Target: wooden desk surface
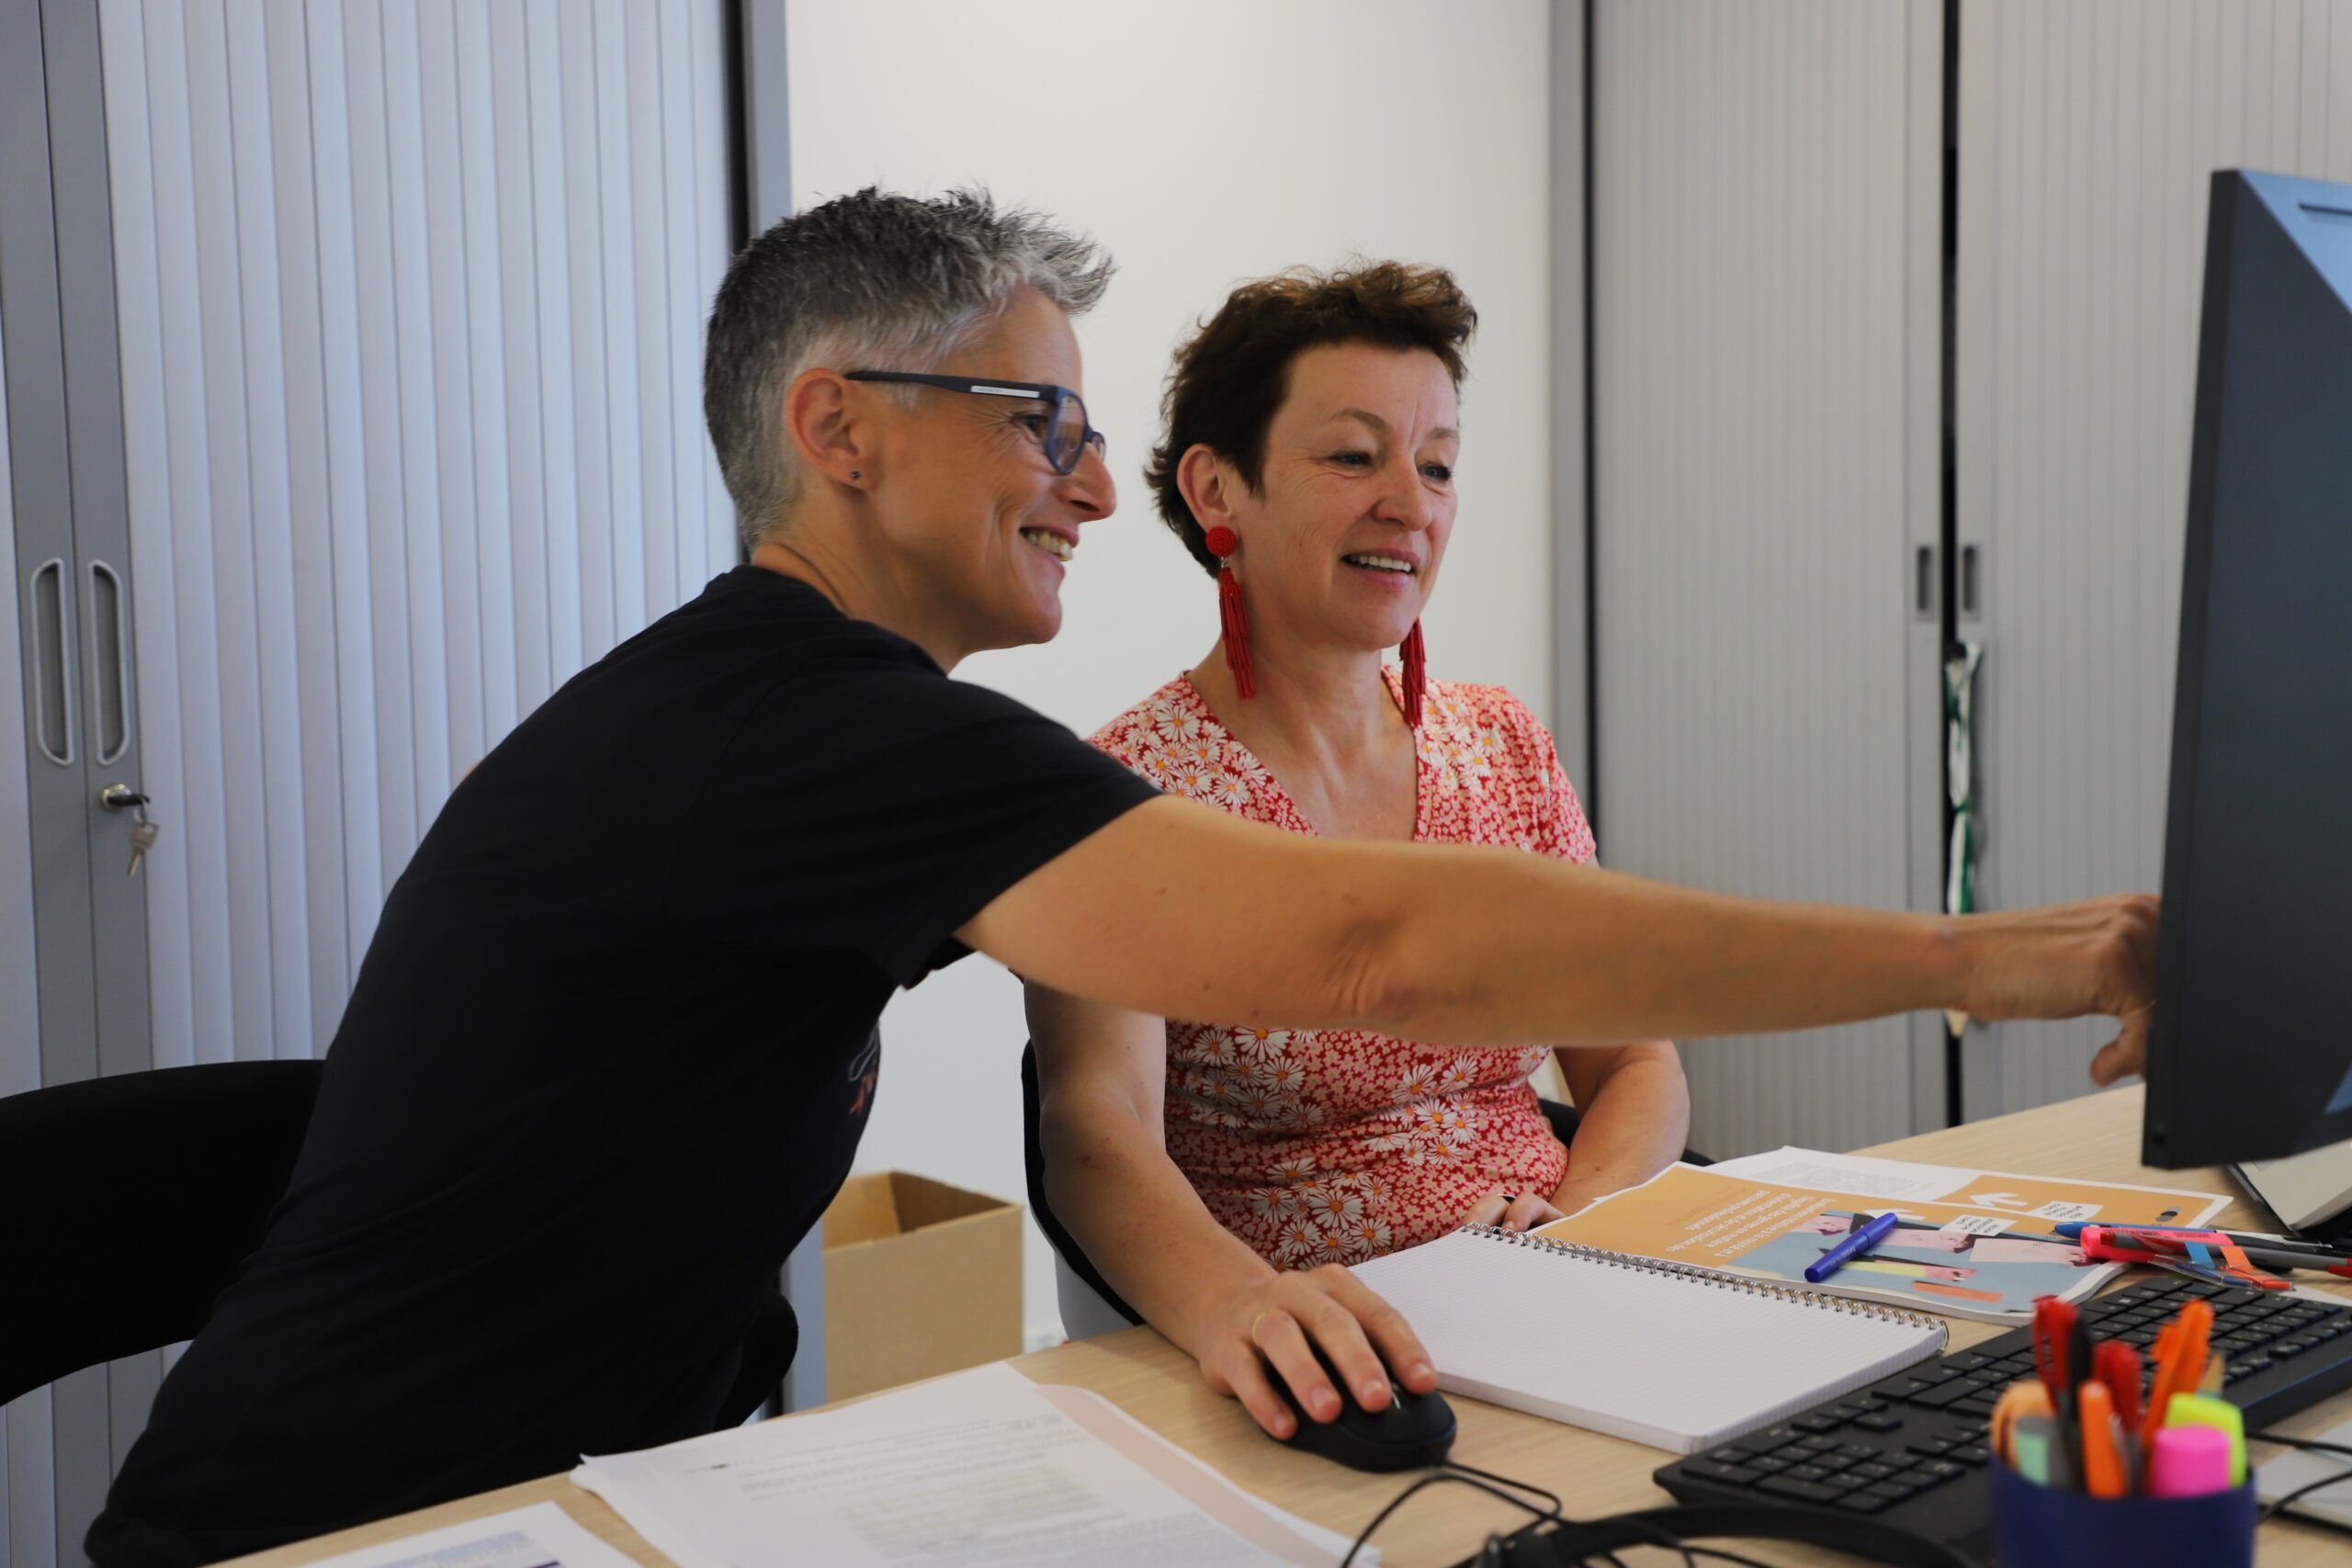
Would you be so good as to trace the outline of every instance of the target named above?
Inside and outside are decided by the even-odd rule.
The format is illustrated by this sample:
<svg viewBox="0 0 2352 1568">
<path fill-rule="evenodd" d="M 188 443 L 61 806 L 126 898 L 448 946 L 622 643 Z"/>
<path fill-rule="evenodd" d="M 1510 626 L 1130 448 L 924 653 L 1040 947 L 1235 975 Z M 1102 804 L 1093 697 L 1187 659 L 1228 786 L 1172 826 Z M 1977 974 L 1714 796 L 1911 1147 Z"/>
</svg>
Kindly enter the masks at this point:
<svg viewBox="0 0 2352 1568">
<path fill-rule="evenodd" d="M 1251 1492 L 1351 1537 L 1401 1489 L 1398 1477 L 1360 1474 L 1286 1450 L 1265 1438 L 1239 1405 L 1207 1390 L 1191 1360 L 1151 1330 L 1142 1328 L 1020 1357 L 1012 1363 L 1037 1382 L 1076 1384 L 1095 1390 Z M 2219 1171 L 2155 1173 L 2137 1161 L 2142 1093 L 2136 1087 L 1894 1142 L 1866 1151 L 1889 1156 L 2032 1174 L 2063 1175 L 2235 1194 L 2238 1189 Z M 1549 1487 L 1565 1499 L 1571 1515 L 1592 1517 L 1670 1502 L 1649 1476 L 1668 1457 L 1650 1449 L 1452 1395 L 1461 1426 L 1454 1454 L 1464 1462 Z M 239 1560 L 254 1568 L 292 1568 L 339 1552 L 543 1500 L 554 1500 L 594 1532 L 645 1565 L 673 1567 L 598 1498 L 552 1476 Z M 1441 1487 L 1421 1494 L 1383 1526 L 1375 1540 L 1392 1568 L 1422 1568 L 1456 1562 L 1474 1551 L 1487 1530 L 1524 1522 L 1506 1507 L 1466 1488 Z M 2352 1562 L 2346 1538 L 2315 1526 L 2276 1520 L 2263 1529 L 2259 1557 L 2263 1568 L 2300 1568 Z M 2292 1434 L 2309 1436 L 2352 1416 L 2352 1393 L 2346 1393 L 2282 1425 Z M 1736 1549 L 1764 1561 L 1790 1564 L 1849 1561 L 1837 1553 L 1741 1544 Z M 2269 1217 L 2238 1198 L 2218 1222 L 2231 1228 L 2269 1229 Z M 1958 1350 L 2000 1331 L 1992 1326 L 1954 1320 L 1951 1347 Z M 1623 1553 L 1629 1568 L 1667 1562 L 1668 1553 Z"/>
</svg>

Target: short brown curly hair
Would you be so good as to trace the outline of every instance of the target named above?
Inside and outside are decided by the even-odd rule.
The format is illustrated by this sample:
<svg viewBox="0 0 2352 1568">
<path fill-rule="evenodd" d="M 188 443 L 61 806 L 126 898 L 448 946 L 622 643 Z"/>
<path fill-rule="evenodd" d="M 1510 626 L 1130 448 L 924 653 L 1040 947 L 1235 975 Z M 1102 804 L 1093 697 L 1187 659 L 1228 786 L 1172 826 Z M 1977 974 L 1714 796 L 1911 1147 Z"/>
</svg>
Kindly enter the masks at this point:
<svg viewBox="0 0 2352 1568">
<path fill-rule="evenodd" d="M 1203 444 L 1233 464 L 1254 493 L 1261 482 L 1266 442 L 1274 417 L 1287 395 L 1289 369 L 1299 355 L 1311 347 L 1360 342 L 1395 348 L 1426 350 L 1441 359 L 1457 389 L 1465 374 L 1462 349 L 1476 330 L 1476 312 L 1449 270 L 1396 262 L 1365 263 L 1328 274 L 1303 267 L 1241 285 L 1177 352 L 1162 397 L 1163 436 L 1144 469 L 1161 519 L 1212 576 L 1220 567 L 1178 485 L 1177 469 L 1185 452 Z"/>
</svg>

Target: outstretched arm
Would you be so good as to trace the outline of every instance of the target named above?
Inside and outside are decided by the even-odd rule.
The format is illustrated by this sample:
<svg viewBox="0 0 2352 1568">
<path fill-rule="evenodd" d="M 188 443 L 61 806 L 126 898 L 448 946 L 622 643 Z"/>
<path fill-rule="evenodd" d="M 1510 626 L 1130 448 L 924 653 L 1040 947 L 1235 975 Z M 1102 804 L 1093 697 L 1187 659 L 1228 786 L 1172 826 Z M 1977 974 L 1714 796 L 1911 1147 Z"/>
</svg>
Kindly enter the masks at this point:
<svg viewBox="0 0 2352 1568">
<path fill-rule="evenodd" d="M 1959 1007 L 1984 1020 L 2106 1013 L 2123 1018 L 2122 1049 L 2102 1054 L 2107 1078 L 2137 1067 L 2152 994 L 2156 899 L 2134 895 L 2018 913 L 1955 919 L 1733 898 L 1506 850 L 1331 841 L 1284 833 L 1181 800 L 1163 797 L 1131 810 L 1001 893 L 962 930 L 965 941 L 1025 976 L 1067 993 L 1161 1016 L 1283 1018 L 1302 1026 L 1372 1029 L 1406 1038 L 1471 1044 L 1591 1043 L 1814 1028 L 1927 1008 Z"/>
</svg>

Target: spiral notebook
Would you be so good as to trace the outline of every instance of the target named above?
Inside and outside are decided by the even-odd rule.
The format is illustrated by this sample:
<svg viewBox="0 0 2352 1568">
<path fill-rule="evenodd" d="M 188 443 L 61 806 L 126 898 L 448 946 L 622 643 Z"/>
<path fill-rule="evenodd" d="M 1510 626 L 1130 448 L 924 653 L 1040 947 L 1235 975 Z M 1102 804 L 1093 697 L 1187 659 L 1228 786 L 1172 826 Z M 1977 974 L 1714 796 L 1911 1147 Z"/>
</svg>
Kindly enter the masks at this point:
<svg viewBox="0 0 2352 1568">
<path fill-rule="evenodd" d="M 1356 1277 L 1404 1314 L 1440 1368 L 1440 1389 L 1677 1452 L 1696 1453 L 1886 1377 L 1945 1348 L 1946 1327 L 1937 1316 L 1787 1285 L 1475 1225 L 1354 1267 Z"/>
</svg>

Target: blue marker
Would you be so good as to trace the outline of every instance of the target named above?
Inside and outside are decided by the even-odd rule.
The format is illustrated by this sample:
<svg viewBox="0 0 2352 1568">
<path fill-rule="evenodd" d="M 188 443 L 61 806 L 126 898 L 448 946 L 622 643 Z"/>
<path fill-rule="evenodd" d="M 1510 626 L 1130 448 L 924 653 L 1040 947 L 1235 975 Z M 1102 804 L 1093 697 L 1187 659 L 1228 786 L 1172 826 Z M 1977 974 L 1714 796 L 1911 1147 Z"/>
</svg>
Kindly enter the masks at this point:
<svg viewBox="0 0 2352 1568">
<path fill-rule="evenodd" d="M 1861 1224 L 1804 1270 L 1807 1282 L 1819 1284 L 1849 1262 L 1871 1250 L 1896 1229 L 1898 1216 L 1891 1212 Z"/>
</svg>

